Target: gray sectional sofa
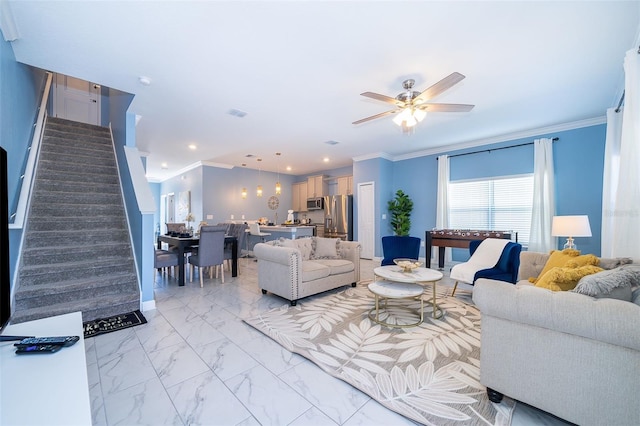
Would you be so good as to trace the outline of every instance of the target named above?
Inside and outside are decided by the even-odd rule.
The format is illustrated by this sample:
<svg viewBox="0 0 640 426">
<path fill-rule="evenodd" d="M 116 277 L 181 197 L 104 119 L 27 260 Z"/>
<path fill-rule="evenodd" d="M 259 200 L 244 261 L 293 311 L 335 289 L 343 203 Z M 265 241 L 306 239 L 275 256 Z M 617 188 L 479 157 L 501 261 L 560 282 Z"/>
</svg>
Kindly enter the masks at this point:
<svg viewBox="0 0 640 426">
<path fill-rule="evenodd" d="M 350 284 L 354 286 L 360 279 L 360 243 L 328 238 L 312 237 L 293 240 L 287 239 L 281 239 L 264 243 L 259 243 L 254 246 L 254 254 L 258 262 L 258 284 L 264 294 L 270 292 L 289 300 L 292 306 L 296 305 L 298 299 Z"/>
<path fill-rule="evenodd" d="M 632 281 L 621 283 L 608 293 L 587 295 L 574 291 L 553 291 L 535 286 L 525 280 L 529 277 L 536 277 L 546 262 L 547 254 L 522 252 L 518 285 L 486 279 L 477 280 L 473 293 L 473 300 L 482 313 L 481 352 L 481 383 L 489 388 L 489 397 L 496 401 L 502 399 L 502 394 L 531 405 L 578 425 L 640 425 L 640 409 L 636 398 L 640 393 L 640 272 L 638 264 L 617 266 L 621 262 L 611 259 L 601 259 L 601 267 L 616 267 L 615 276 L 627 276 Z M 633 270 L 630 274 L 619 273 L 622 269 Z M 603 270 L 603 277 L 615 275 Z"/>
</svg>

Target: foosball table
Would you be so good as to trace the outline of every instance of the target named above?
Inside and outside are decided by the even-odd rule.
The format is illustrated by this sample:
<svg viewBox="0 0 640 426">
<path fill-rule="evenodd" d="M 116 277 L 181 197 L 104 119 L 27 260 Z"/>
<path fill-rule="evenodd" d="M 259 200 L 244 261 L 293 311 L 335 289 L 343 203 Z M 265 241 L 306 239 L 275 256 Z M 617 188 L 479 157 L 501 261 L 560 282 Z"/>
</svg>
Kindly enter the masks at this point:
<svg viewBox="0 0 640 426">
<path fill-rule="evenodd" d="M 444 269 L 444 255 L 446 247 L 459 248 L 468 248 L 471 240 L 481 240 L 489 238 L 512 239 L 512 231 L 469 230 L 451 229 L 434 229 L 425 232 L 426 249 L 425 253 L 426 263 L 426 267 L 430 269 L 431 263 L 431 249 L 435 246 L 439 247 L 438 254 L 438 269 Z M 517 233 L 515 233 L 515 242 L 517 242 Z"/>
</svg>

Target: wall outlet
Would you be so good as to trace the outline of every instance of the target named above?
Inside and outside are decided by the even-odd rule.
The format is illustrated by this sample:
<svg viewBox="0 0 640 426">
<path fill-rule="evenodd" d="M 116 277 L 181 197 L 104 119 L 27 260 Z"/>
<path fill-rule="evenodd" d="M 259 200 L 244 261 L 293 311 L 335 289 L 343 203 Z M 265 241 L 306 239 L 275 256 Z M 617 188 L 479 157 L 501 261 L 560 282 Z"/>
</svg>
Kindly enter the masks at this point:
<svg viewBox="0 0 640 426">
<path fill-rule="evenodd" d="M 245 215 L 243 214 L 241 217 L 242 221 L 243 220 L 245 219 Z"/>
<path fill-rule="evenodd" d="M 211 220 L 213 219 L 213 215 L 211 214 L 207 214 L 206 217 L 207 220 Z"/>
<path fill-rule="evenodd" d="M 234 215 L 232 213 L 230 216 L 231 221 L 232 220 L 234 219 Z"/>
<path fill-rule="evenodd" d="M 382 215 L 382 220 L 386 220 L 387 218 L 387 216 L 384 212 Z"/>
<path fill-rule="evenodd" d="M 422 248 L 426 247 L 425 243 L 426 242 L 422 241 L 421 240 L 420 247 L 424 247 Z"/>
</svg>

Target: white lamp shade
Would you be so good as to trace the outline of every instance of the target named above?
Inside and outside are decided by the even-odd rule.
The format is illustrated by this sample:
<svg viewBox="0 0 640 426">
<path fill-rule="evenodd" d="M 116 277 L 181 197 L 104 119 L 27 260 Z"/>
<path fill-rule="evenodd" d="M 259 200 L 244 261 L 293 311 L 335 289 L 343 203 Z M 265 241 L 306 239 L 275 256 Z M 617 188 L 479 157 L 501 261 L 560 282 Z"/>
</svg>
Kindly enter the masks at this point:
<svg viewBox="0 0 640 426">
<path fill-rule="evenodd" d="M 575 216 L 554 216 L 552 223 L 552 230 L 551 232 L 552 236 L 581 237 L 592 237 L 589 220 L 587 215 L 577 215 Z"/>
</svg>

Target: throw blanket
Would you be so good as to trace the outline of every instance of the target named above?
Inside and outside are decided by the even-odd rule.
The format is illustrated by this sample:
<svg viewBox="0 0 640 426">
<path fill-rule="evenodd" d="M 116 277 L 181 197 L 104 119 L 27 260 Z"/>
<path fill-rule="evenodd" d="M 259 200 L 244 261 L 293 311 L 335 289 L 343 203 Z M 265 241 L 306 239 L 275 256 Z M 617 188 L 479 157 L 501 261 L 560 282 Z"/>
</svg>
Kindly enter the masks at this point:
<svg viewBox="0 0 640 426">
<path fill-rule="evenodd" d="M 467 263 L 461 263 L 456 265 L 451 269 L 450 278 L 465 283 L 473 283 L 475 274 L 480 270 L 491 268 L 497 264 L 505 247 L 510 241 L 506 239 L 499 239 L 489 238 L 482 241 Z"/>
</svg>

